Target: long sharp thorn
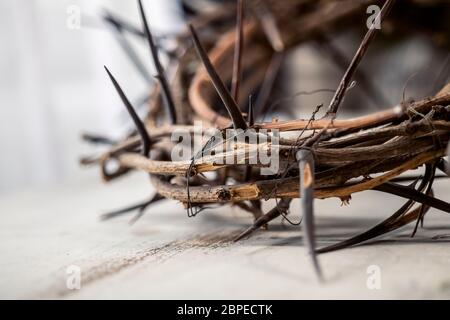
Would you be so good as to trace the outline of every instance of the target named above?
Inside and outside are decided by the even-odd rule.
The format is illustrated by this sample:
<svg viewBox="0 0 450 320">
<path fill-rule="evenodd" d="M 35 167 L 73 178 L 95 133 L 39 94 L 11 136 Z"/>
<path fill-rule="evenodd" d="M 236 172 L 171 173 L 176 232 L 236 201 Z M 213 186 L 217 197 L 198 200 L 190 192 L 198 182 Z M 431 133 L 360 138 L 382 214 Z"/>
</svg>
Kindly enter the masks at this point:
<svg viewBox="0 0 450 320">
<path fill-rule="evenodd" d="M 384 221 L 367 231 L 349 239 L 333 245 L 317 250 L 317 253 L 324 253 L 334 251 L 359 244 L 396 230 L 408 224 L 418 218 L 423 206 L 421 206 L 413 210 L 408 212 L 409 209 L 412 205 L 413 201 L 408 201 L 405 205 L 400 208 L 396 213 Z M 428 209 L 426 207 L 425 211 Z"/>
<path fill-rule="evenodd" d="M 149 200 L 147 200 L 143 202 L 120 209 L 109 212 L 101 215 L 101 220 L 107 220 L 118 216 L 132 211 L 137 210 L 139 209 L 139 213 L 140 212 L 144 210 L 150 205 L 163 199 L 165 198 L 158 194 L 156 194 Z"/>
<path fill-rule="evenodd" d="M 392 182 L 396 182 L 394 183 L 401 182 L 407 182 L 415 180 L 418 177 L 416 176 L 406 176 L 404 177 L 400 177 L 390 180 Z M 436 174 L 435 179 L 447 179 L 450 178 L 446 175 L 440 174 L 441 175 Z"/>
<path fill-rule="evenodd" d="M 399 228 L 407 223 L 396 223 L 414 204 L 414 200 L 409 200 L 400 208 L 393 214 L 388 218 L 370 229 L 362 233 L 350 238 L 340 242 L 315 250 L 319 254 L 339 250 L 359 244 L 375 238 L 382 235 Z M 414 188 L 420 178 L 419 176 L 409 187 Z M 421 183 L 421 186 L 417 189 L 422 191 L 426 184 L 427 183 Z"/>
<path fill-rule="evenodd" d="M 275 18 L 270 10 L 263 1 L 258 1 L 254 7 L 255 13 L 270 44 L 275 52 L 282 52 L 285 48 L 282 37 Z"/>
<path fill-rule="evenodd" d="M 132 225 L 136 223 L 144 214 L 146 209 L 152 204 L 164 199 L 165 199 L 163 196 L 157 193 L 152 197 L 152 198 L 139 208 L 138 212 L 129 222 L 130 225 Z"/>
<path fill-rule="evenodd" d="M 104 67 L 110 78 L 115 88 L 121 99 L 132 119 L 134 123 L 142 141 L 143 148 L 142 149 L 142 154 L 147 157 L 149 156 L 151 141 L 149 135 L 145 126 L 142 122 L 131 104 L 118 83 L 109 70 L 105 65 Z"/>
<path fill-rule="evenodd" d="M 143 23 L 144 29 L 148 42 L 150 49 L 151 54 L 157 73 L 157 78 L 160 82 L 163 95 L 164 105 L 166 109 L 167 115 L 171 123 L 174 124 L 176 123 L 176 112 L 174 102 L 167 79 L 166 78 L 164 70 L 160 62 L 157 49 L 154 43 L 152 35 L 149 28 L 147 20 L 142 3 L 142 0 L 138 0 L 139 7 L 141 18 Z"/>
<path fill-rule="evenodd" d="M 193 26 L 189 25 L 190 30 L 193 41 L 199 57 L 203 64 L 214 86 L 225 106 L 228 112 L 233 123 L 234 129 L 247 129 L 247 125 L 235 101 L 214 68 L 205 50 L 201 44 L 199 39 Z"/>
<path fill-rule="evenodd" d="M 127 39 L 123 32 L 123 27 L 121 23 L 120 23 L 114 18 L 111 15 L 108 11 L 105 11 L 103 18 L 104 21 L 108 23 L 110 27 L 114 34 L 115 39 L 116 39 L 120 46 L 126 54 L 139 73 L 145 80 L 148 83 L 152 83 L 153 80 L 147 69 Z"/>
<path fill-rule="evenodd" d="M 118 142 L 110 138 L 104 136 L 87 133 L 83 133 L 85 134 L 82 134 L 82 139 L 89 143 L 103 145 L 114 145 Z"/>
<path fill-rule="evenodd" d="M 260 228 L 264 225 L 268 223 L 282 214 L 284 214 L 289 208 L 290 203 L 292 199 L 281 199 L 277 206 L 272 209 L 268 212 L 260 217 L 255 221 L 253 225 L 248 228 L 234 239 L 235 243 L 236 242 L 248 236 L 256 230 Z"/>
<path fill-rule="evenodd" d="M 239 89 L 241 74 L 241 66 L 243 46 L 243 18 L 244 20 L 243 0 L 238 0 L 237 7 L 237 11 L 236 34 L 236 39 L 234 51 L 234 58 L 233 67 L 232 82 L 231 93 L 234 100 L 238 103 L 239 93 Z"/>
<path fill-rule="evenodd" d="M 402 185 L 391 183 L 385 183 L 375 187 L 372 189 L 375 190 L 393 194 L 405 198 L 410 199 L 428 206 L 441 210 L 445 212 L 450 213 L 450 203 L 444 201 L 430 196 L 413 189 L 411 189 Z"/>
<path fill-rule="evenodd" d="M 350 238 L 335 244 L 322 248 L 318 249 L 316 252 L 319 254 L 338 250 L 353 246 L 372 239 L 387 233 L 398 228 L 392 228 L 394 222 L 401 216 L 405 213 L 413 206 L 414 202 L 410 200 L 407 202 L 389 218 L 383 221 L 374 227 L 362 233 Z M 399 227 L 404 225 L 400 225 Z"/>
<path fill-rule="evenodd" d="M 131 34 L 140 37 L 145 38 L 145 33 L 131 23 L 117 16 L 107 9 L 102 9 L 105 13 L 103 18 L 109 22 L 109 23 L 114 25 L 123 30 L 126 31 Z"/>
<path fill-rule="evenodd" d="M 248 228 L 243 232 L 236 237 L 236 238 L 232 241 L 237 242 L 244 238 L 249 236 L 251 234 L 260 227 L 256 226 L 256 225 L 257 224 L 254 224 Z"/>
<path fill-rule="evenodd" d="M 150 205 L 154 203 L 164 199 L 164 197 L 157 193 L 149 200 L 132 205 L 127 207 L 102 214 L 100 217 L 101 220 L 108 220 L 133 211 L 135 210 L 139 210 L 138 216 L 139 214 L 142 216 L 144 210 Z M 140 217 L 136 217 L 131 221 L 137 220 Z M 142 210 L 142 214 L 140 214 L 141 212 Z"/>
<path fill-rule="evenodd" d="M 324 253 L 334 251 L 359 244 L 396 230 L 410 223 L 418 218 L 423 207 L 423 205 L 413 210 L 408 212 L 409 208 L 411 208 L 414 202 L 410 200 L 395 213 L 390 217 L 384 221 L 367 231 L 361 234 L 333 245 L 317 250 L 317 253 Z M 429 208 L 430 207 L 425 207 L 425 213 Z"/>
<path fill-rule="evenodd" d="M 127 213 L 136 210 L 140 208 L 148 202 L 146 201 L 141 203 L 140 203 L 123 208 L 106 213 L 102 214 L 100 217 L 101 220 L 108 220 L 112 218 L 116 217 L 125 213 Z"/>
<path fill-rule="evenodd" d="M 314 209 L 313 205 L 314 201 L 314 174 L 315 170 L 314 165 L 314 159 L 312 153 L 307 150 L 300 150 L 297 154 L 297 159 L 299 160 L 300 180 L 300 185 L 301 195 L 300 199 L 303 212 L 303 218 L 305 231 L 304 234 L 305 245 L 310 253 L 315 271 L 320 281 L 322 279 L 322 275 L 316 252 L 314 216 Z"/>
<path fill-rule="evenodd" d="M 426 188 L 425 194 L 429 196 L 432 194 L 432 187 L 434 182 L 436 171 L 436 164 L 432 164 L 434 165 L 431 165 L 432 169 L 432 173 L 428 183 L 427 190 Z M 422 223 L 422 227 L 423 225 L 423 221 L 425 213 L 426 206 L 424 204 L 421 208 L 418 218 L 413 231 L 411 235 L 411 237 L 414 237 L 416 233 L 420 222 Z"/>
<path fill-rule="evenodd" d="M 362 41 L 358 49 L 345 73 L 331 101 L 327 111 L 327 115 L 330 115 L 334 118 L 337 112 L 347 90 L 347 89 L 351 82 L 353 76 L 358 66 L 365 54 L 371 42 L 379 31 L 380 30 L 373 25 L 369 29 Z M 379 20 L 381 24 L 385 19 L 393 5 L 396 0 L 386 0 L 379 14 L 380 15 L 376 17 L 375 21 Z"/>
</svg>

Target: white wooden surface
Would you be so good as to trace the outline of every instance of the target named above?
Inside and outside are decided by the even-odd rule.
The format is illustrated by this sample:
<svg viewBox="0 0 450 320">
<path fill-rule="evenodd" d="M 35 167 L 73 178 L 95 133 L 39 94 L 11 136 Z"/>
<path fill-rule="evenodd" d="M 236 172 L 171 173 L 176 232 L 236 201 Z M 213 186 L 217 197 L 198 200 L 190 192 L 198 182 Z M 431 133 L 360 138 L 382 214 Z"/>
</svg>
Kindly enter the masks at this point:
<svg viewBox="0 0 450 320">
<path fill-rule="evenodd" d="M 235 244 L 228 241 L 251 222 L 251 218 L 240 210 L 226 206 L 216 210 L 206 210 L 194 218 L 188 218 L 180 205 L 169 201 L 152 206 L 145 216 L 132 227 L 128 226 L 129 216 L 106 222 L 99 222 L 98 217 L 101 212 L 145 199 L 150 194 L 149 183 L 144 175 L 137 174 L 106 186 L 95 180 L 48 190 L 36 190 L 2 196 L 0 202 L 0 298 L 62 298 L 66 299 L 95 298 L 157 298 L 196 299 L 236 298 L 257 299 L 329 298 L 334 299 L 359 298 L 450 298 L 450 237 L 434 240 L 435 235 L 450 234 L 450 215 L 432 210 L 426 218 L 426 229 L 421 229 L 415 239 L 409 239 L 410 227 L 373 244 L 322 255 L 320 259 L 326 281 L 321 284 L 316 281 L 302 242 L 300 229 L 277 221 L 271 224 L 269 231 L 258 231 L 251 239 Z M 375 192 L 354 195 L 350 207 L 341 207 L 337 199 L 316 202 L 319 242 L 320 247 L 341 240 L 374 225 L 398 208 L 403 201 Z M 66 286 L 66 267 L 73 265 L 81 267 L 81 290 L 68 290 Z M 381 269 L 381 290 L 367 289 L 367 267 L 375 264 Z M 436 193 L 441 199 L 450 200 L 450 182 L 441 180 L 437 184 Z M 291 216 L 298 218 L 297 201 Z"/>
</svg>

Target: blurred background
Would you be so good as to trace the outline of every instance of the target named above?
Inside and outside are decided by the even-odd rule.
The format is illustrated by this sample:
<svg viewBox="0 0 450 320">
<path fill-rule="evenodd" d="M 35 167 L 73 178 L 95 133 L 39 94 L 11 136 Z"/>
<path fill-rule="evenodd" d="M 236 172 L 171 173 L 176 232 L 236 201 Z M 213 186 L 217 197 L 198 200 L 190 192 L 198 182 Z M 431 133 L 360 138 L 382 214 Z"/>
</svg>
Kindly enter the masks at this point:
<svg viewBox="0 0 450 320">
<path fill-rule="evenodd" d="M 130 97 L 139 97 L 145 90 L 146 84 L 135 70 L 101 17 L 105 8 L 132 21 L 139 21 L 137 1 L 105 0 L 72 0 L 68 1 L 40 0 L 0 0 L 0 18 L 2 25 L 0 36 L 2 40 L 0 61 L 0 146 L 1 150 L 0 183 L 0 192 L 4 193 L 24 188 L 31 188 L 48 186 L 84 178 L 90 175 L 97 175 L 97 170 L 81 170 L 78 163 L 79 157 L 90 149 L 80 140 L 80 132 L 95 132 L 117 137 L 127 125 L 128 117 L 124 115 L 122 105 L 104 72 L 103 65 L 107 65 L 115 74 Z M 161 32 L 172 32 L 184 25 L 177 1 L 160 1 L 147 12 L 152 27 Z M 142 58 L 150 72 L 152 68 L 145 44 L 130 36 L 130 42 Z"/>
<path fill-rule="evenodd" d="M 98 176 L 97 169 L 88 170 L 80 168 L 78 158 L 91 150 L 79 139 L 82 132 L 99 133 L 119 138 L 130 125 L 121 103 L 105 75 L 102 65 L 107 65 L 113 72 L 130 98 L 136 102 L 146 91 L 148 84 L 136 70 L 101 17 L 105 9 L 140 26 L 136 1 L 110 0 L 0 0 L 0 16 L 2 23 L 0 34 L 2 40 L 0 66 L 0 145 L 1 151 L 0 190 L 2 194 L 25 188 L 41 188 Z M 433 82 L 448 62 L 448 49 L 444 46 L 436 46 L 437 38 L 419 32 L 394 39 L 379 37 L 370 49 L 360 69 L 370 78 L 380 95 L 379 101 L 371 100 L 358 85 L 351 91 L 343 111 L 357 113 L 389 107 L 400 102 L 405 84 L 407 84 L 407 97 L 419 98 L 431 93 Z M 289 53 L 284 65 L 283 78 L 290 80 L 285 82 L 281 94 L 289 96 L 301 90 L 313 90 L 321 88 L 335 89 L 343 71 L 330 57 L 329 51 L 316 43 L 307 43 Z M 185 18 L 180 1 L 151 0 L 146 7 L 150 24 L 155 34 L 178 32 L 185 27 Z M 350 60 L 366 29 L 360 29 L 334 35 L 332 43 Z M 312 96 L 301 96 L 293 102 L 299 106 L 297 116 L 308 116 L 319 102 L 327 103 L 332 96 L 324 94 Z M 151 75 L 153 71 L 146 45 L 142 40 L 132 36 L 127 37 Z M 388 51 L 385 46 L 386 41 L 392 41 Z M 200 8 L 203 1 L 193 1 Z M 361 25 L 366 25 L 363 15 Z"/>
</svg>

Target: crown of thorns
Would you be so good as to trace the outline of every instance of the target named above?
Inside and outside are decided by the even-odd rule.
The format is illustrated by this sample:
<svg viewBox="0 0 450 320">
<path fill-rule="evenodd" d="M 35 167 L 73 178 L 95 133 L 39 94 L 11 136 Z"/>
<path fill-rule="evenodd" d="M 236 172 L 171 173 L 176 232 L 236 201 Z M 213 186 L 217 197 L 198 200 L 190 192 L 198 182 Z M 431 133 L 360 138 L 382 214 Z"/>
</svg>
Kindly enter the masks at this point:
<svg viewBox="0 0 450 320">
<path fill-rule="evenodd" d="M 87 141 L 110 145 L 109 149 L 99 155 L 82 159 L 83 164 L 100 164 L 103 180 L 110 181 L 134 169 L 147 172 L 157 193 L 148 201 L 103 215 L 105 219 L 138 209 L 138 214 L 132 221 L 136 221 L 150 204 L 165 199 L 179 200 L 184 205 L 190 217 L 213 204 L 233 204 L 253 214 L 255 223 L 238 236 L 236 240 L 246 237 L 278 216 L 287 217 L 291 200 L 300 197 L 304 238 L 316 270 L 320 276 L 317 254 L 352 246 L 395 230 L 415 221 L 413 236 L 427 211 L 432 207 L 450 214 L 450 204 L 434 197 L 432 188 L 434 180 L 449 175 L 446 153 L 450 135 L 450 84 L 433 95 L 418 101 L 403 101 L 393 108 L 351 119 L 337 119 L 338 109 L 355 77 L 380 101 L 380 97 L 370 82 L 356 70 L 379 29 L 369 28 L 352 60 L 347 62 L 325 38 L 327 31 L 361 11 L 364 3 L 353 1 L 326 1 L 312 5 L 313 1 L 297 1 L 277 2 L 249 1 L 246 11 L 250 13 L 244 20 L 243 0 L 237 3 L 237 27 L 222 22 L 232 20 L 233 10 L 220 10 L 197 16 L 189 26 L 189 31 L 171 37 L 177 44 L 176 49 L 168 53 L 170 66 L 164 71 L 158 57 L 159 42 L 167 37 L 152 37 L 141 1 L 139 6 L 144 32 L 107 12 L 103 19 L 116 29 L 124 42 L 123 31 L 128 31 L 147 40 L 156 72 L 157 83 L 152 89 L 147 117 L 141 120 L 112 74 L 104 67 L 137 128 L 132 135 L 119 142 L 99 136 L 85 135 Z M 272 89 L 286 50 L 310 39 L 321 41 L 335 56 L 337 60 L 348 65 L 323 118 L 315 119 L 321 104 L 309 119 L 263 122 L 257 121 L 278 104 L 269 105 Z M 347 204 L 352 194 L 367 190 L 375 190 L 405 198 L 406 203 L 388 218 L 369 230 L 344 241 L 322 248 L 316 248 L 313 207 L 314 199 L 337 197 Z M 195 119 L 206 121 L 210 127 L 246 132 L 250 130 L 270 136 L 272 131 L 284 132 L 289 131 L 295 134 L 280 138 L 277 143 L 241 143 L 226 151 L 228 156 L 245 155 L 239 163 L 219 163 L 224 153 L 204 154 L 218 144 L 211 139 L 206 141 L 202 149 L 187 161 L 171 161 L 170 154 L 175 142 L 169 138 L 174 130 L 183 130 L 193 136 L 199 134 L 193 125 Z M 248 150 L 253 149 L 276 153 L 282 164 L 279 171 L 269 176 L 261 175 L 257 169 L 268 164 L 251 162 Z M 382 23 L 393 5 L 394 0 L 387 0 L 376 18 Z M 214 44 L 207 53 L 196 30 L 213 39 Z M 276 206 L 267 212 L 261 210 L 261 201 L 276 198 Z M 423 166 L 425 172 L 419 176 L 405 176 L 401 174 Z M 248 108 L 244 98 L 258 90 L 256 102 L 249 99 Z M 135 55 L 130 55 L 138 68 L 141 64 Z M 217 107 L 217 95 L 225 108 Z M 110 166 L 111 161 L 117 163 L 113 171 Z M 294 10 L 309 6 L 307 11 Z M 276 23 L 283 17 L 283 25 Z M 206 176 L 206 171 L 216 174 Z M 225 83 L 231 83 L 230 91 Z M 410 181 L 409 186 L 400 183 Z"/>
</svg>

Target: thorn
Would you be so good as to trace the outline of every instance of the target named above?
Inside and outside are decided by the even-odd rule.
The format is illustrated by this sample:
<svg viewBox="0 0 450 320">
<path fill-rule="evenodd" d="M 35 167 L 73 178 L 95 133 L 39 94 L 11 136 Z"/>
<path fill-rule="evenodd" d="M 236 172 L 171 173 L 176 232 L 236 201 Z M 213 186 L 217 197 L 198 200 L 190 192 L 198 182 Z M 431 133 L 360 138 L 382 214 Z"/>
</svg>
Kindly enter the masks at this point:
<svg viewBox="0 0 450 320">
<path fill-rule="evenodd" d="M 365 54 L 371 42 L 379 31 L 379 29 L 375 28 L 369 28 L 359 47 L 346 71 L 329 105 L 326 115 L 330 115 L 335 118 L 340 105 L 351 82 L 353 76 L 358 66 Z M 380 23 L 382 23 L 392 7 L 395 1 L 396 0 L 386 0 L 379 14 L 380 19 Z M 374 19 L 377 20 L 378 16 Z"/>
<path fill-rule="evenodd" d="M 176 123 L 176 112 L 173 98 L 171 94 L 169 85 L 165 76 L 164 71 L 159 59 L 158 52 L 153 40 L 153 37 L 150 31 L 147 20 L 142 3 L 142 0 L 138 0 L 140 14 L 143 23 L 144 29 L 148 42 L 151 54 L 157 73 L 157 78 L 160 82 L 163 95 L 164 105 L 166 109 L 167 115 L 172 125 Z"/>
<path fill-rule="evenodd" d="M 276 20 L 271 11 L 267 8 L 266 4 L 262 1 L 258 1 L 258 2 L 254 7 L 256 15 L 269 42 L 275 52 L 280 52 L 284 50 L 285 46 L 283 42 L 279 28 L 278 28 Z"/>
<path fill-rule="evenodd" d="M 114 34 L 115 38 L 119 44 L 122 49 L 126 54 L 139 73 L 145 80 L 148 83 L 152 83 L 153 80 L 149 73 L 147 69 L 132 46 L 127 39 L 123 32 L 124 28 L 124 24 L 112 16 L 113 15 L 106 10 L 103 16 L 103 20 L 110 25 L 110 28 Z"/>
<path fill-rule="evenodd" d="M 243 0 L 237 0 L 237 10 L 236 33 L 236 39 L 234 51 L 234 57 L 232 79 L 232 83 L 231 92 L 233 99 L 237 104 L 239 100 L 239 87 L 242 74 L 241 73 L 241 66 L 243 46 L 243 21 L 244 17 Z"/>
<path fill-rule="evenodd" d="M 277 206 L 272 209 L 268 212 L 260 217 L 255 221 L 253 225 L 248 228 L 234 239 L 233 241 L 236 242 L 248 236 L 256 230 L 260 228 L 287 211 L 289 208 L 290 202 L 293 200 L 285 198 L 286 199 L 281 199 Z"/>
<path fill-rule="evenodd" d="M 142 152 L 144 156 L 148 157 L 150 152 L 151 141 L 149 135 L 145 126 L 142 122 L 131 104 L 118 83 L 109 70 L 105 65 L 104 67 L 110 78 L 115 88 L 121 99 L 132 119 L 141 138 L 143 147 Z"/>
<path fill-rule="evenodd" d="M 416 176 L 405 176 L 403 177 L 398 177 L 391 180 L 389 181 L 394 182 L 406 182 L 414 180 L 418 177 Z M 436 174 L 435 179 L 444 179 L 449 177 L 446 175 L 440 174 Z"/>
<path fill-rule="evenodd" d="M 110 24 L 114 25 L 119 29 L 126 31 L 136 36 L 144 38 L 145 37 L 145 33 L 135 26 L 114 14 L 109 10 L 105 8 L 103 8 L 103 19 L 110 23 Z"/>
<path fill-rule="evenodd" d="M 381 191 L 399 196 L 405 198 L 410 199 L 425 205 L 441 210 L 445 212 L 450 213 L 450 203 L 444 201 L 428 195 L 402 185 L 391 183 L 385 183 L 380 185 L 373 188 L 373 190 Z"/>
<path fill-rule="evenodd" d="M 236 202 L 232 204 L 232 206 L 236 206 L 242 209 L 247 212 L 251 213 L 254 218 L 254 222 L 255 221 L 263 215 L 261 208 L 258 208 L 253 205 L 253 203 L 250 203 L 250 205 L 243 201 L 244 202 Z"/>
<path fill-rule="evenodd" d="M 244 238 L 248 236 L 252 233 L 259 228 L 255 224 L 249 227 L 243 232 L 239 235 L 232 241 L 237 242 Z"/>
<path fill-rule="evenodd" d="M 129 221 L 129 226 L 133 225 L 144 215 L 145 211 L 150 205 L 159 201 L 165 199 L 163 196 L 158 193 L 156 193 L 151 199 L 142 205 L 139 209 L 137 214 Z"/>
<path fill-rule="evenodd" d="M 302 149 L 297 154 L 297 159 L 299 160 L 300 180 L 300 190 L 301 194 L 300 199 L 303 212 L 304 230 L 305 228 L 304 237 L 305 245 L 308 249 L 311 256 L 314 268 L 317 276 L 319 280 L 322 280 L 322 272 L 317 258 L 315 246 L 316 246 L 315 239 L 314 210 L 314 174 L 315 170 L 314 165 L 314 158 L 311 152 L 308 150 Z"/>
<path fill-rule="evenodd" d="M 345 240 L 329 246 L 317 250 L 315 251 L 319 254 L 339 250 L 359 244 L 395 230 L 407 224 L 411 221 L 407 216 L 413 216 L 415 212 L 418 212 L 419 208 L 409 214 L 408 212 L 414 204 L 414 200 L 408 200 L 404 205 L 388 218 L 367 231 Z M 421 192 L 425 187 L 427 178 L 430 174 L 428 167 L 423 180 L 418 188 Z M 416 187 L 417 183 L 421 177 L 418 177 L 415 181 L 407 187 L 413 189 Z"/>
<path fill-rule="evenodd" d="M 139 209 L 139 212 L 143 209 L 142 211 L 146 209 L 151 204 L 161 200 L 165 198 L 158 194 L 155 194 L 150 200 L 130 206 L 117 210 L 112 211 L 101 215 L 100 218 L 103 221 L 108 220 L 110 219 L 129 212 Z M 137 219 L 140 217 L 135 217 L 132 221 Z"/>
<path fill-rule="evenodd" d="M 93 144 L 110 145 L 114 145 L 118 143 L 118 142 L 110 138 L 104 136 L 93 134 L 87 133 L 83 133 L 81 139 L 89 143 Z"/>
<path fill-rule="evenodd" d="M 325 253 L 342 249 L 353 246 L 372 239 L 397 229 L 410 222 L 402 223 L 398 223 L 408 210 L 413 206 L 414 202 L 410 200 L 407 202 L 389 218 L 383 221 L 372 228 L 362 233 L 350 238 L 335 244 L 315 250 L 318 254 Z"/>
<path fill-rule="evenodd" d="M 247 125 L 244 119 L 240 110 L 235 101 L 221 79 L 215 70 L 206 52 L 202 46 L 194 28 L 190 23 L 189 26 L 192 38 L 199 57 L 205 67 L 214 86 L 225 106 L 228 112 L 233 123 L 234 129 L 247 129 Z"/>
<path fill-rule="evenodd" d="M 428 182 L 428 185 L 425 194 L 429 196 L 433 194 L 432 188 L 434 181 L 437 167 L 436 164 L 432 164 L 431 167 L 431 176 Z M 414 237 L 418 229 L 419 223 L 420 221 L 423 228 L 423 222 L 426 209 L 426 205 L 422 205 L 420 211 L 418 218 L 413 231 L 410 237 Z"/>
</svg>

